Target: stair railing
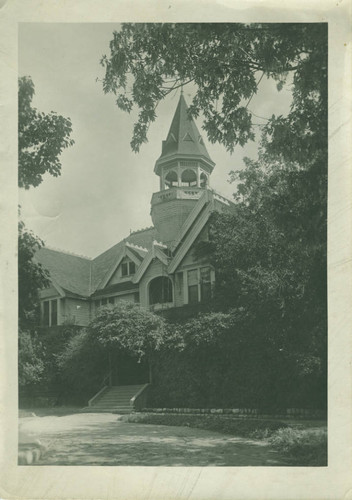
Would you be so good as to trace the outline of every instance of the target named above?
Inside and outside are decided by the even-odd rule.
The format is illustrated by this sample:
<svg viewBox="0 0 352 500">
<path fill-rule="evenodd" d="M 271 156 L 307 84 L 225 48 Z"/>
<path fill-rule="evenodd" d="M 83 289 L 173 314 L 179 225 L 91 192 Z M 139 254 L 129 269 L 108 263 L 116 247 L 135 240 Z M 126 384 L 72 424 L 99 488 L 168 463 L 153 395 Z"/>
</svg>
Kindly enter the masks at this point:
<svg viewBox="0 0 352 500">
<path fill-rule="evenodd" d="M 108 389 L 109 385 L 106 385 L 106 382 L 109 378 L 110 380 L 110 370 L 105 376 L 102 381 L 101 385 L 101 389 L 88 401 L 88 406 L 92 406 L 92 403 L 99 397 Z"/>
<path fill-rule="evenodd" d="M 147 382 L 130 400 L 130 404 L 131 410 L 135 410 L 140 411 L 141 409 L 146 407 L 147 397 L 148 390 L 151 384 Z"/>
</svg>

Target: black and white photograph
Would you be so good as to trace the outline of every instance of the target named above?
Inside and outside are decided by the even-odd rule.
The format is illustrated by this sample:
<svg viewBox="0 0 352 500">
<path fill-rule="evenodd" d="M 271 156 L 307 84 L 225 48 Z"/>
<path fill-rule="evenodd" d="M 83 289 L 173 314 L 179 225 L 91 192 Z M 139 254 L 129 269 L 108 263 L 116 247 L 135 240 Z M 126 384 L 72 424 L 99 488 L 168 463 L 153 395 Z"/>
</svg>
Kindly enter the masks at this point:
<svg viewBox="0 0 352 500">
<path fill-rule="evenodd" d="M 149 489 L 144 498 L 216 498 L 214 489 L 193 490 L 204 475 L 217 473 L 266 474 L 330 474 L 338 452 L 334 419 L 340 407 L 330 403 L 338 387 L 334 346 L 339 340 L 339 327 L 331 328 L 332 321 L 345 321 L 334 309 L 339 291 L 328 270 L 344 261 L 342 243 L 331 239 L 331 208 L 335 209 L 336 182 L 330 176 L 339 162 L 330 124 L 337 113 L 330 86 L 335 65 L 330 49 L 331 25 L 326 17 L 251 20 L 251 16 L 225 19 L 176 19 L 131 21 L 127 18 L 78 22 L 75 14 L 72 19 L 20 20 L 17 25 L 17 186 L 11 191 L 18 222 L 16 264 L 17 349 L 10 386 L 17 401 L 15 469 L 21 474 L 31 470 L 37 478 L 75 469 L 80 478 L 105 471 L 121 488 L 119 499 L 138 498 L 116 479 L 126 470 L 143 485 L 142 475 L 166 471 L 174 480 L 184 469 L 200 476 L 174 496 Z M 256 498 L 232 489 L 226 485 L 223 498 Z M 346 400 L 351 396 L 350 380 L 345 379 Z M 90 494 L 104 499 L 95 486 Z M 347 248 L 351 238 L 350 228 L 345 234 Z M 296 498 L 304 492 L 297 483 Z M 23 491 L 16 498 L 32 497 Z"/>
<path fill-rule="evenodd" d="M 46 465 L 241 466 L 327 466 L 327 269 L 326 265 L 327 207 L 327 23 L 175 23 L 127 23 L 119 25 L 22 24 L 19 31 L 19 175 L 20 201 L 19 244 L 19 463 Z"/>
</svg>

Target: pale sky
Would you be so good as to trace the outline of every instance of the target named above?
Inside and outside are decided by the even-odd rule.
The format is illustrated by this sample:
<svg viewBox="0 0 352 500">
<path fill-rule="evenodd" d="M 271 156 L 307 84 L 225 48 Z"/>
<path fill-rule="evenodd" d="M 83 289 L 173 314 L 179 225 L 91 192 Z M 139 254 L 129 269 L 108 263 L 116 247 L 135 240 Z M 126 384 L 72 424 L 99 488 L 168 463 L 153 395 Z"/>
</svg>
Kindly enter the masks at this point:
<svg viewBox="0 0 352 500">
<path fill-rule="evenodd" d="M 103 54 L 109 55 L 109 45 L 113 30 L 119 29 L 119 25 L 107 23 L 94 24 L 90 23 L 21 23 L 19 30 L 19 76 L 31 76 L 35 86 L 35 96 L 32 104 L 39 110 L 46 112 L 54 111 L 72 120 L 74 145 L 61 154 L 62 169 L 60 177 L 56 178 L 46 174 L 41 185 L 28 191 L 20 190 L 20 203 L 22 207 L 22 217 L 27 226 L 49 246 L 93 257 L 104 251 L 125 237 L 132 231 L 151 226 L 150 203 L 153 192 L 159 191 L 159 179 L 153 172 L 154 165 L 161 152 L 161 143 L 166 137 L 179 97 L 178 90 L 158 106 L 156 120 L 149 129 L 147 144 L 142 145 L 140 152 L 136 154 L 131 151 L 130 144 L 133 124 L 136 118 L 136 111 L 129 115 L 121 111 L 115 104 L 113 95 L 103 95 L 101 79 L 105 73 L 99 62 Z M 228 182 L 230 171 L 242 168 L 244 156 L 256 158 L 257 143 L 248 143 L 245 148 L 238 147 L 231 156 L 222 145 L 210 145 L 205 134 L 201 129 L 202 123 L 201 118 L 196 122 L 211 157 L 216 164 L 210 180 L 210 186 L 230 199 L 236 187 Z M 263 79 L 258 92 L 251 101 L 249 107 L 255 114 L 264 117 L 288 112 L 291 97 L 289 86 L 277 93 L 275 82 Z M 190 105 L 193 89 L 186 86 L 184 90 L 186 100 Z M 265 123 L 260 119 L 253 117 L 253 123 Z"/>
</svg>

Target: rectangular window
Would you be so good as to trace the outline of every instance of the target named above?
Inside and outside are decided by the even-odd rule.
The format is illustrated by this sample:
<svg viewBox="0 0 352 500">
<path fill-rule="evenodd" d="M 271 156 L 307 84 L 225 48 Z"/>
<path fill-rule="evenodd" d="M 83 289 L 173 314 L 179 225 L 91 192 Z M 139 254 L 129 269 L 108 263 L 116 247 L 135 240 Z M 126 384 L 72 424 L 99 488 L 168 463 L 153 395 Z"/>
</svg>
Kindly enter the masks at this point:
<svg viewBox="0 0 352 500">
<path fill-rule="evenodd" d="M 192 270 L 188 271 L 187 275 L 188 283 L 188 303 L 193 304 L 198 302 L 199 301 L 198 290 L 198 269 L 194 270 Z"/>
<path fill-rule="evenodd" d="M 57 325 L 58 316 L 57 312 L 57 300 L 52 300 L 51 303 L 51 326 L 53 326 Z"/>
<path fill-rule="evenodd" d="M 201 295 L 201 301 L 204 302 L 209 301 L 211 298 L 211 278 L 210 269 L 209 267 L 205 267 L 200 269 L 200 273 Z"/>
<path fill-rule="evenodd" d="M 103 298 L 101 302 L 102 305 L 106 305 L 107 303 L 107 298 Z"/>
<path fill-rule="evenodd" d="M 126 262 L 121 264 L 123 265 L 121 266 L 122 270 L 122 276 L 127 276 L 128 274 L 128 263 Z"/>
<path fill-rule="evenodd" d="M 43 304 L 43 322 L 44 326 L 49 326 L 49 301 L 45 301 Z"/>
<path fill-rule="evenodd" d="M 130 261 L 132 262 L 129 262 L 129 274 L 131 275 L 135 274 L 135 267 L 136 267 L 134 262 Z"/>
<path fill-rule="evenodd" d="M 114 304 L 115 302 L 115 301 L 114 297 L 109 297 L 108 300 L 109 304 Z"/>
</svg>

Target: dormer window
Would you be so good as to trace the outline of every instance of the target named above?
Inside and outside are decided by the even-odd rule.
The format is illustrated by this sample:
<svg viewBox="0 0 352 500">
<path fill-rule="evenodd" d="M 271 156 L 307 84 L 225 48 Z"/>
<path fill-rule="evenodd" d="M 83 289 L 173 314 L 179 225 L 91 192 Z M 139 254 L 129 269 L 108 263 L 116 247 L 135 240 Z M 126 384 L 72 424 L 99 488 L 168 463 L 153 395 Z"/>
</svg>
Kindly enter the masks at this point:
<svg viewBox="0 0 352 500">
<path fill-rule="evenodd" d="M 122 277 L 131 276 L 129 275 L 134 275 L 136 271 L 136 266 L 134 262 L 132 261 L 126 261 L 122 263 L 121 267 L 122 273 Z"/>
</svg>

